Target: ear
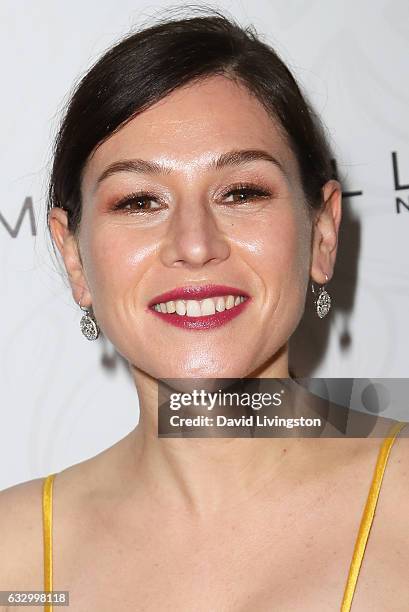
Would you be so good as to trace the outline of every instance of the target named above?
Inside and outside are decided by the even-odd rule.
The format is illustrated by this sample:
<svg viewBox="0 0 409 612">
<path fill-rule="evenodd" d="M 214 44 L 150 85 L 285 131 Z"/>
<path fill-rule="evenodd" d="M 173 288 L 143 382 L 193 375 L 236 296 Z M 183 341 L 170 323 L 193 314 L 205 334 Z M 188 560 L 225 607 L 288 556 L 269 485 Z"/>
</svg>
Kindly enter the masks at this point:
<svg viewBox="0 0 409 612">
<path fill-rule="evenodd" d="M 91 296 L 84 272 L 78 243 L 76 238 L 68 228 L 68 218 L 67 211 L 59 207 L 52 207 L 49 212 L 49 224 L 53 240 L 57 247 L 63 259 L 71 287 L 74 300 L 77 304 L 81 299 L 81 306 L 89 307 L 92 301 Z"/>
<path fill-rule="evenodd" d="M 322 189 L 323 199 L 323 205 L 315 217 L 313 225 L 311 271 L 310 270 L 311 277 L 316 283 L 323 284 L 327 282 L 325 275 L 328 275 L 328 281 L 332 278 L 335 263 L 338 243 L 338 235 L 342 212 L 342 189 L 340 183 L 336 180 L 332 179 L 325 184 Z"/>
</svg>

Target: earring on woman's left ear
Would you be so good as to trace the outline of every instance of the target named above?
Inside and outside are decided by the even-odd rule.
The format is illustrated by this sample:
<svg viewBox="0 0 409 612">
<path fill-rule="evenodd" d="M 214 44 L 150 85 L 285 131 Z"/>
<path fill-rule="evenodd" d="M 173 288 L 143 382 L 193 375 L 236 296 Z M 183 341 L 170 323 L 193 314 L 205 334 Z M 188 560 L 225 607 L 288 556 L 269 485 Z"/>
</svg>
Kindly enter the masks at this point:
<svg viewBox="0 0 409 612">
<path fill-rule="evenodd" d="M 328 313 L 331 307 L 331 298 L 329 294 L 325 289 L 326 283 L 322 285 L 319 289 L 318 296 L 314 287 L 314 283 L 312 280 L 311 285 L 312 292 L 315 297 L 314 302 L 316 307 L 316 311 L 319 318 L 324 318 Z M 326 276 L 326 280 L 328 283 L 328 275 L 324 275 Z"/>
</svg>

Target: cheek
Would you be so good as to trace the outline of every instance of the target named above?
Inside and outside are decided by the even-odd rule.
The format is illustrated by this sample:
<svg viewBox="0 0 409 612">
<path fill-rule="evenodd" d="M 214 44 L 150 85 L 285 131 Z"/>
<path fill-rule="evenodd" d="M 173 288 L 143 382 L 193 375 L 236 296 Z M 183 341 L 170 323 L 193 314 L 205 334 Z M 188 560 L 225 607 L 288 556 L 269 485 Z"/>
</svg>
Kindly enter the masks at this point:
<svg viewBox="0 0 409 612">
<path fill-rule="evenodd" d="M 279 283 L 283 287 L 289 283 L 299 286 L 304 284 L 309 264 L 310 244 L 310 232 L 307 217 L 301 213 L 284 211 L 263 224 L 262 231 L 257 230 L 257 239 L 249 243 L 250 251 L 257 257 L 260 269 L 266 279 L 276 279 L 273 284 Z"/>
<path fill-rule="evenodd" d="M 104 309 L 112 300 L 116 308 L 128 298 L 134 300 L 138 288 L 138 284 L 148 266 L 148 261 L 151 253 L 155 246 L 152 242 L 143 242 L 141 235 L 129 229 L 123 227 L 114 227 L 102 225 L 89 234 L 86 244 L 86 260 L 84 264 L 86 270 L 91 292 L 99 309 Z"/>
</svg>

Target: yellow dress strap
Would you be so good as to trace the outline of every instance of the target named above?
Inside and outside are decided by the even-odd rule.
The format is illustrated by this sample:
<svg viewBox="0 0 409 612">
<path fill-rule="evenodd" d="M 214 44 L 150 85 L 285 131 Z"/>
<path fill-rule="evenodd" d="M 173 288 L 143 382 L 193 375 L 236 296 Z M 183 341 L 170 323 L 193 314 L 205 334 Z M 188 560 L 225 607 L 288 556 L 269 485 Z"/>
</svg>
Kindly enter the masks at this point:
<svg viewBox="0 0 409 612">
<path fill-rule="evenodd" d="M 341 612 L 350 612 L 352 601 L 368 538 L 374 516 L 380 490 L 384 473 L 391 448 L 396 437 L 403 428 L 408 422 L 397 422 L 392 425 L 380 448 L 371 485 L 362 517 L 356 541 L 347 581 L 342 602 Z"/>
<path fill-rule="evenodd" d="M 44 557 L 44 591 L 52 591 L 53 587 L 52 540 L 52 526 L 53 494 L 53 485 L 55 474 L 51 474 L 44 479 L 43 488 L 43 498 L 42 502 L 43 516 Z M 53 605 L 48 603 L 44 605 L 44 612 L 53 612 Z"/>
</svg>

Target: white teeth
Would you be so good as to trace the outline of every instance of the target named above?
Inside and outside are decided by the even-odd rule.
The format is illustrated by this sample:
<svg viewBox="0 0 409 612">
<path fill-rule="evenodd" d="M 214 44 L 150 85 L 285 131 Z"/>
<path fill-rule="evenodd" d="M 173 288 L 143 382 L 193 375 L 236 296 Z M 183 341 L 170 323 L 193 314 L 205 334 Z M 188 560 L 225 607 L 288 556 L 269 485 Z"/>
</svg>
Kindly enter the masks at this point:
<svg viewBox="0 0 409 612">
<path fill-rule="evenodd" d="M 189 316 L 196 317 L 201 316 L 201 309 L 200 304 L 198 301 L 192 300 L 188 300 L 186 303 L 186 315 Z"/>
<path fill-rule="evenodd" d="M 228 295 L 225 304 L 226 305 L 226 309 L 229 309 L 233 307 L 234 305 L 234 296 L 230 295 Z M 239 295 L 238 297 L 240 297 Z"/>
<path fill-rule="evenodd" d="M 176 303 L 176 313 L 179 315 L 185 315 L 186 313 L 186 306 L 183 300 L 177 300 Z"/>
<path fill-rule="evenodd" d="M 215 307 L 218 312 L 222 312 L 225 310 L 226 304 L 225 306 L 225 301 L 223 297 L 218 297 L 216 300 L 216 302 Z"/>
<path fill-rule="evenodd" d="M 176 305 L 174 301 L 170 301 L 166 303 L 167 311 L 169 313 L 174 313 L 176 310 Z"/>
<path fill-rule="evenodd" d="M 214 300 L 210 298 L 207 298 L 202 301 L 201 306 L 201 311 L 203 316 L 208 315 L 214 315 L 215 313 L 215 305 Z"/>
<path fill-rule="evenodd" d="M 208 316 L 214 315 L 217 312 L 222 312 L 226 309 L 230 309 L 245 301 L 244 296 L 238 296 L 228 295 L 226 296 L 220 296 L 212 298 L 206 298 L 202 300 L 179 300 L 156 304 L 153 307 L 156 311 L 164 313 L 175 313 L 182 316 L 186 315 L 191 317 Z"/>
</svg>

